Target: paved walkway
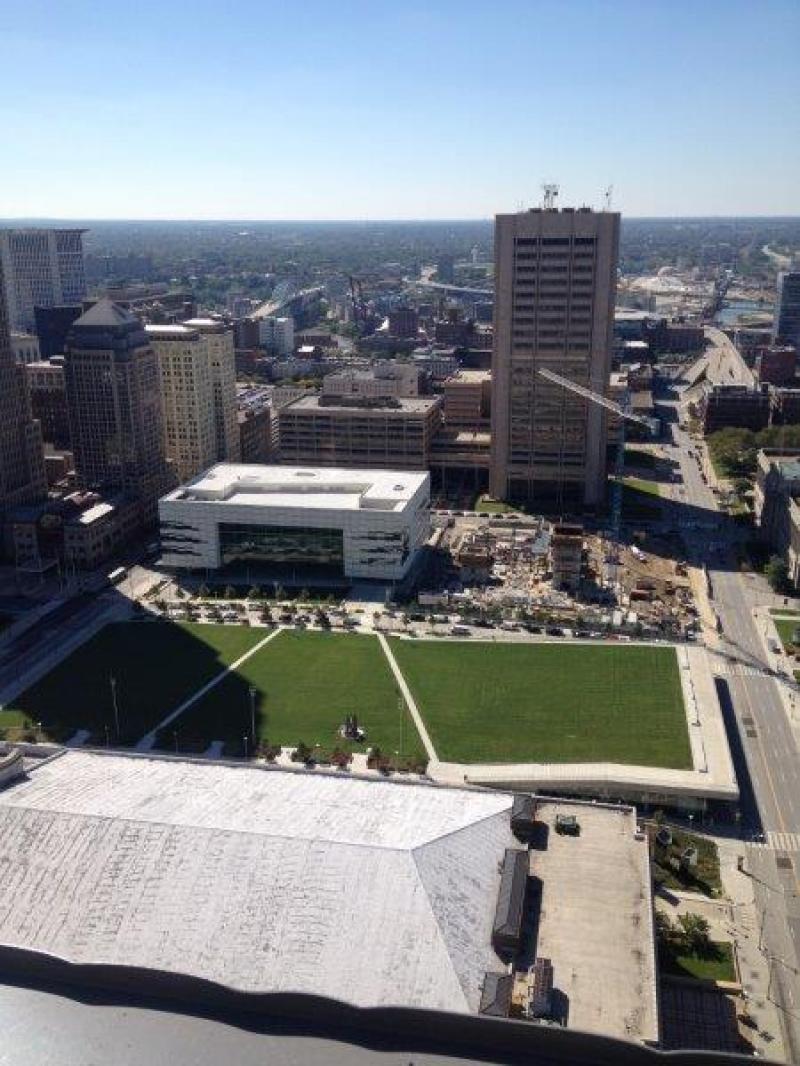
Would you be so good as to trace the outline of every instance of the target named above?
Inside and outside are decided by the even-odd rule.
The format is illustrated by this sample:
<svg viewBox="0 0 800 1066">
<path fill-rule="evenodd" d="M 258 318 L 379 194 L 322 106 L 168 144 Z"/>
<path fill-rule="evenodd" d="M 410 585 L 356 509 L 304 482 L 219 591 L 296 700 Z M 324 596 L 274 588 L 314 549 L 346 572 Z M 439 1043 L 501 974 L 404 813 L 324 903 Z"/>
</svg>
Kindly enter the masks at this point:
<svg viewBox="0 0 800 1066">
<path fill-rule="evenodd" d="M 169 725 L 187 709 L 199 700 L 220 683 L 231 673 L 236 671 L 239 667 L 278 635 L 285 627 L 280 626 L 242 655 L 185 700 L 161 721 L 136 744 L 136 751 L 148 751 L 153 748 L 158 732 Z"/>
<path fill-rule="evenodd" d="M 395 678 L 400 689 L 426 751 L 430 763 L 438 763 L 438 757 L 419 711 L 404 677 L 394 657 L 388 642 L 382 633 L 378 633 L 377 636 Z"/>
</svg>

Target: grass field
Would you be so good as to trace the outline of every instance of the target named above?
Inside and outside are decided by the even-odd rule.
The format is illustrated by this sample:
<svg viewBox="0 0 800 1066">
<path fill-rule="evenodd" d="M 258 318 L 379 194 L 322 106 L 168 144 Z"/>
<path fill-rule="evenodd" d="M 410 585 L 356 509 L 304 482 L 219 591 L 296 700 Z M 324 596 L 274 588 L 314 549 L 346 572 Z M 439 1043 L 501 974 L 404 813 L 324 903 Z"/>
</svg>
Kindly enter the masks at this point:
<svg viewBox="0 0 800 1066">
<path fill-rule="evenodd" d="M 710 897 L 720 896 L 722 892 L 718 849 L 714 842 L 704 837 L 688 833 L 671 827 L 672 844 L 666 849 L 660 847 L 655 841 L 657 826 L 653 825 L 649 828 L 654 882 L 664 886 L 667 890 L 699 891 Z M 698 854 L 697 865 L 686 871 L 681 870 L 679 862 L 680 856 L 688 846 L 696 847 Z"/>
<path fill-rule="evenodd" d="M 265 630 L 242 627 L 152 622 L 131 622 L 108 625 L 18 698 L 4 714 L 20 714 L 30 720 L 42 722 L 44 734 L 58 741 L 66 740 L 79 729 L 89 729 L 97 741 L 104 742 L 106 725 L 115 741 L 110 678 L 115 677 L 122 744 L 135 743 L 182 700 L 265 636 Z"/>
<path fill-rule="evenodd" d="M 439 758 L 459 762 L 573 762 L 600 761 L 688 769 L 692 764 L 683 700 L 675 653 L 671 648 L 536 644 L 440 643 L 394 640 L 391 645 L 426 723 Z"/>
<path fill-rule="evenodd" d="M 676 976 L 693 978 L 699 980 L 732 982 L 736 980 L 736 969 L 733 956 L 733 949 L 730 943 L 712 941 L 710 953 L 703 955 L 675 955 L 663 950 L 659 953 L 661 967 L 665 972 Z"/>
<path fill-rule="evenodd" d="M 500 514 L 513 513 L 516 509 L 511 505 L 503 501 L 498 501 L 484 495 L 475 500 L 473 509 L 477 512 L 483 512 L 491 514 Z"/>
<path fill-rule="evenodd" d="M 658 519 L 661 514 L 661 507 L 659 503 L 659 488 L 657 483 L 631 477 L 623 479 L 622 487 L 622 511 L 624 516 L 629 519 Z"/>
<path fill-rule="evenodd" d="M 773 618 L 773 622 L 785 649 L 793 644 L 793 638 L 796 631 L 800 630 L 800 618 L 796 619 Z"/>
<path fill-rule="evenodd" d="M 652 452 L 631 447 L 626 447 L 625 452 L 625 467 L 655 469 L 657 462 L 657 458 Z"/>
<path fill-rule="evenodd" d="M 256 729 L 262 742 L 276 745 L 317 744 L 328 752 L 337 746 L 350 750 L 365 750 L 365 746 L 378 746 L 386 755 L 401 750 L 401 720 L 395 683 L 376 636 L 284 631 L 176 720 L 159 742 L 169 748 L 174 729 L 188 742 L 192 736 L 225 742 L 227 752 L 239 754 L 243 748 L 243 736 L 250 733 L 250 685 L 257 689 L 256 704 L 257 714 Z M 366 745 L 348 744 L 339 737 L 338 729 L 348 712 L 357 714 L 360 725 L 367 730 Z M 404 711 L 402 755 L 420 757 L 424 752 L 410 716 Z"/>
</svg>

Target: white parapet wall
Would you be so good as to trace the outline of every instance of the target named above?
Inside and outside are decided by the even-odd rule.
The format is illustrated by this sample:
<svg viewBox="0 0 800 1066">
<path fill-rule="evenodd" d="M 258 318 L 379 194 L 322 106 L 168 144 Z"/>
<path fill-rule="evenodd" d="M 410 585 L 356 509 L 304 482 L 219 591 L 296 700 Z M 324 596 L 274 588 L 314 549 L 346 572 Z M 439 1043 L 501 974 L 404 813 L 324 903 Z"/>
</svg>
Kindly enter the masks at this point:
<svg viewBox="0 0 800 1066">
<path fill-rule="evenodd" d="M 432 762 L 427 771 L 437 781 L 470 784 L 507 789 L 575 795 L 690 808 L 702 807 L 708 800 L 737 802 L 739 791 L 708 655 L 705 648 L 678 646 L 676 652 L 681 679 L 693 768 L 683 770 L 612 763 L 564 763 L 464 764 Z"/>
</svg>

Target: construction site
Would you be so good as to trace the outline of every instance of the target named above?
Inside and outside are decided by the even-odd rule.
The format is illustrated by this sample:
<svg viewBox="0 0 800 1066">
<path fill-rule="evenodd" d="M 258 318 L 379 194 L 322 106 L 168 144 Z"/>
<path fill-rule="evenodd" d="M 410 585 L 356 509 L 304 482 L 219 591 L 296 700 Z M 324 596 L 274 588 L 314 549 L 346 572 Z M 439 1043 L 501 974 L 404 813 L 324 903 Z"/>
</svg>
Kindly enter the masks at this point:
<svg viewBox="0 0 800 1066">
<path fill-rule="evenodd" d="M 440 546 L 449 558 L 447 593 L 440 598 L 464 612 L 488 614 L 507 626 L 525 622 L 554 622 L 598 635 L 613 631 L 623 634 L 671 639 L 694 639 L 698 626 L 698 614 L 686 565 L 674 556 L 674 545 L 654 534 L 642 539 L 647 551 L 635 543 L 624 544 L 603 532 L 586 530 L 577 523 L 551 523 L 543 519 L 526 518 L 495 520 L 467 516 L 456 519 L 440 535 Z"/>
</svg>

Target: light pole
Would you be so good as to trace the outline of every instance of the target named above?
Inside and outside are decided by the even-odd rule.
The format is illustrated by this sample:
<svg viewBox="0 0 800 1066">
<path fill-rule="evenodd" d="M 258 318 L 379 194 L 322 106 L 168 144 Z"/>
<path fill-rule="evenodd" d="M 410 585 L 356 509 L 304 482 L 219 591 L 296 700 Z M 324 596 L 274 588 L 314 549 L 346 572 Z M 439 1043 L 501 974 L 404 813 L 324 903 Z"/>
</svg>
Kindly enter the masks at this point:
<svg viewBox="0 0 800 1066">
<path fill-rule="evenodd" d="M 119 717 L 116 690 L 116 679 L 112 674 L 110 677 L 110 681 L 113 712 L 114 712 L 116 740 L 119 742 L 120 736 Z"/>
<path fill-rule="evenodd" d="M 253 748 L 255 751 L 256 743 L 255 712 L 255 706 L 257 691 L 256 687 L 251 685 L 249 688 L 250 706 L 251 718 L 251 735 Z"/>
</svg>

